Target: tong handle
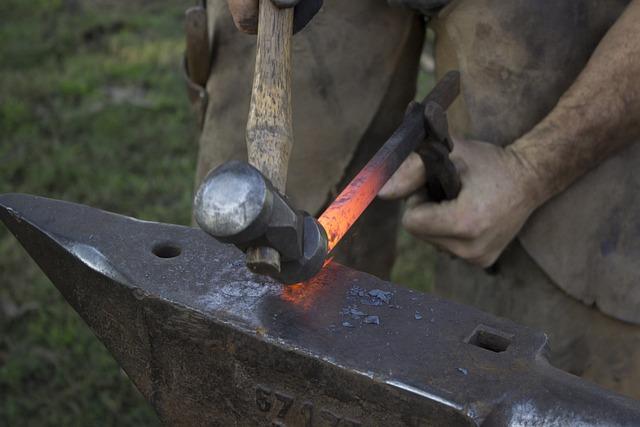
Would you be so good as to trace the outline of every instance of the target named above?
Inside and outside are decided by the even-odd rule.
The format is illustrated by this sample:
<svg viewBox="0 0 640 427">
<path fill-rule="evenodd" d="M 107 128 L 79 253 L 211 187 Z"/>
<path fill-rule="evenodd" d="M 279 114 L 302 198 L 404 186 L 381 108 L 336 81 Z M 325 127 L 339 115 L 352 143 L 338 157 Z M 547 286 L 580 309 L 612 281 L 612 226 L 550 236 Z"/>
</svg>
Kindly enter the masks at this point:
<svg viewBox="0 0 640 427">
<path fill-rule="evenodd" d="M 430 201 L 437 202 L 456 199 L 461 189 L 461 180 L 457 170 L 450 158 L 450 154 L 453 149 L 453 144 L 449 132 L 446 111 L 460 93 L 460 76 L 458 71 L 449 71 L 438 83 L 424 100 L 424 120 L 426 137 L 424 142 L 420 143 L 416 151 L 424 163 L 427 175 L 426 184 L 427 197 Z"/>
</svg>

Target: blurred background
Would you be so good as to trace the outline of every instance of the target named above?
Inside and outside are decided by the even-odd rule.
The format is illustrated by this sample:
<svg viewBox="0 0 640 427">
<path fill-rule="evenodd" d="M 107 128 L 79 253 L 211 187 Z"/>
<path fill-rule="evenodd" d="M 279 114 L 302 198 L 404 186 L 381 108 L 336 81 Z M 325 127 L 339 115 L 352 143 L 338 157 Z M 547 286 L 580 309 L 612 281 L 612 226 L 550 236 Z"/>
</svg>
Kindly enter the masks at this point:
<svg viewBox="0 0 640 427">
<path fill-rule="evenodd" d="M 196 120 L 189 106 L 179 66 L 184 48 L 183 19 L 185 9 L 194 4 L 194 0 L 1 0 L 0 5 L 0 193 L 23 192 L 76 202 L 148 220 L 189 225 L 197 148 Z M 111 356 L 4 227 L 0 226 L 0 425 L 156 426 L 160 424 L 151 407 L 144 401 Z M 398 258 L 393 277 L 395 282 L 428 291 L 432 281 L 432 249 L 401 232 Z M 419 87 L 422 95 L 432 83 L 430 56 L 424 55 Z"/>
</svg>

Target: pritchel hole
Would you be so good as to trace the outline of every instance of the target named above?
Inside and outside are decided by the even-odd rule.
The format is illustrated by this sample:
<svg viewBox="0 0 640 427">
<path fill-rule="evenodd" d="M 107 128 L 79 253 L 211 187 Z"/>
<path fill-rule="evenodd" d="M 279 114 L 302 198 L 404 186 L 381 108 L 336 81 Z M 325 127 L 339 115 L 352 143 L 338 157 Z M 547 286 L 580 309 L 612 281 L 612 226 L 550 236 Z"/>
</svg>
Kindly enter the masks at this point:
<svg viewBox="0 0 640 427">
<path fill-rule="evenodd" d="M 466 342 L 470 344 L 496 353 L 500 353 L 506 351 L 512 341 L 513 335 L 504 333 L 495 329 L 483 325 L 479 325 L 472 334 L 466 341 Z"/>
<path fill-rule="evenodd" d="M 173 258 L 179 256 L 181 253 L 181 248 L 171 244 L 163 243 L 155 246 L 152 249 L 153 254 L 161 258 Z"/>
</svg>

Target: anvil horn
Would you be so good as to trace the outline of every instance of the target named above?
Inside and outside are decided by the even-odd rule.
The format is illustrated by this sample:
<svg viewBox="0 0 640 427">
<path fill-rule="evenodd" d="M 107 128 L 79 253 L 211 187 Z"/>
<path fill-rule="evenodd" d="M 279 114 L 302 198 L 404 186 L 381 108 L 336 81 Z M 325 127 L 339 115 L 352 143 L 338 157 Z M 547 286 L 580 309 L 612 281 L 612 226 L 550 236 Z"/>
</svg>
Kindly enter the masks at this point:
<svg viewBox="0 0 640 427">
<path fill-rule="evenodd" d="M 550 366 L 544 356 L 547 344 L 546 335 L 470 308 L 406 289 L 333 263 L 312 282 L 290 288 L 252 274 L 245 268 L 241 252 L 231 246 L 218 243 L 199 229 L 142 221 L 71 203 L 24 195 L 0 195 L 0 218 L 99 337 L 166 423 L 180 425 L 290 425 L 299 426 L 418 425 L 631 425 L 640 422 L 640 405 Z"/>
</svg>

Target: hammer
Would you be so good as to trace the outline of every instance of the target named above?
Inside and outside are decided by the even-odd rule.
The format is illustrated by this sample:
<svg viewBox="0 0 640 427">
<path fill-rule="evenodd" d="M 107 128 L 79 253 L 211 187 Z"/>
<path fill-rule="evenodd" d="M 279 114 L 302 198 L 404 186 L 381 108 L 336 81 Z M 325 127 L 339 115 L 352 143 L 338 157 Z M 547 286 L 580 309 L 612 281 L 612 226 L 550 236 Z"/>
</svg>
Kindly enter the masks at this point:
<svg viewBox="0 0 640 427">
<path fill-rule="evenodd" d="M 300 0 L 260 0 L 255 68 L 250 109 L 246 130 L 248 163 L 233 161 L 225 163 L 210 173 L 201 184 L 194 201 L 194 217 L 201 228 L 221 241 L 234 244 L 246 253 L 246 265 L 254 272 L 274 277 L 283 283 L 293 283 L 310 278 L 323 266 L 327 253 L 327 239 L 322 227 L 315 218 L 290 206 L 285 196 L 288 164 L 293 142 L 291 98 L 291 46 L 294 27 L 294 7 Z"/>
<path fill-rule="evenodd" d="M 205 230 L 223 241 L 227 237 L 246 252 L 246 265 L 254 272 L 277 277 L 281 271 L 282 253 L 288 253 L 298 259 L 301 253 L 303 222 L 298 222 L 297 213 L 287 214 L 281 209 L 282 203 L 277 203 L 285 193 L 289 160 L 293 142 L 291 98 L 291 46 L 294 27 L 294 7 L 300 0 L 260 0 L 257 37 L 255 69 L 249 115 L 246 128 L 246 140 L 250 172 L 256 171 L 260 178 L 257 182 L 251 174 L 226 174 L 207 186 L 208 176 L 196 195 L 194 212 L 196 221 Z M 274 217 L 279 219 L 275 224 L 271 220 L 269 228 L 251 225 L 256 218 L 259 224 L 267 224 L 272 212 L 276 213 Z M 290 242 L 293 235 L 293 244 L 287 245 L 291 250 L 279 247 L 273 240 Z M 294 229 L 287 228 L 294 223 Z"/>
<path fill-rule="evenodd" d="M 202 229 L 221 241 L 231 243 L 247 253 L 247 262 L 254 271 L 261 271 L 285 284 L 299 283 L 308 280 L 318 273 L 328 259 L 328 255 L 375 197 L 379 190 L 412 151 L 417 151 L 427 166 L 426 192 L 430 201 L 439 202 L 456 198 L 461 188 L 459 176 L 449 156 L 453 146 L 448 130 L 446 110 L 459 93 L 459 73 L 452 71 L 444 76 L 422 102 L 412 102 L 407 109 L 402 123 L 367 164 L 317 219 L 291 205 L 272 179 L 250 164 L 238 161 L 227 162 L 209 173 L 197 192 L 194 205 L 195 219 Z M 261 248 L 271 248 L 278 263 L 278 270 L 271 268 L 271 259 L 264 260 L 266 250 Z"/>
<path fill-rule="evenodd" d="M 293 144 L 291 97 L 291 47 L 293 31 L 293 2 L 285 1 L 260 0 L 255 68 L 249 116 L 246 129 L 246 140 L 249 163 L 261 172 L 273 185 L 280 194 L 285 194 L 289 159 Z M 256 273 L 274 275 L 280 272 L 281 261 L 279 252 L 269 246 L 256 246 L 248 249 L 246 253 L 247 266 Z"/>
</svg>

